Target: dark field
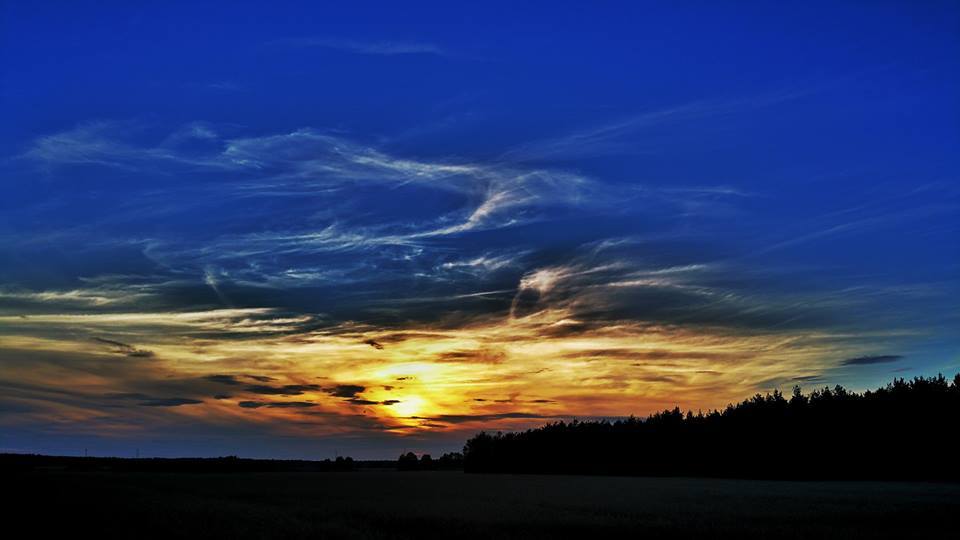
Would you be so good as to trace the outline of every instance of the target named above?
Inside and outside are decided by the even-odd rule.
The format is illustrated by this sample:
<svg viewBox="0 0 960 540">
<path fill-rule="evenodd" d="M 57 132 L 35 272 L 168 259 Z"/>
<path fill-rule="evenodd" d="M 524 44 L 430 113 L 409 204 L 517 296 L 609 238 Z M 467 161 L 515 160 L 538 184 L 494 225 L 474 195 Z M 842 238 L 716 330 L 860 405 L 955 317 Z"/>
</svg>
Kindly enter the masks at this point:
<svg viewBox="0 0 960 540">
<path fill-rule="evenodd" d="M 953 532 L 960 509 L 960 484 L 920 483 L 755 481 L 714 479 L 553 476 L 474 475 L 457 472 L 416 472 L 370 471 L 335 473 L 266 473 L 198 474 L 37 471 L 6 474 L 4 492 L 16 496 L 12 504 L 5 505 L 5 530 L 24 530 L 22 538 L 60 532 L 82 537 L 165 538 L 542 538 L 641 535 L 650 538 L 941 538 Z"/>
</svg>

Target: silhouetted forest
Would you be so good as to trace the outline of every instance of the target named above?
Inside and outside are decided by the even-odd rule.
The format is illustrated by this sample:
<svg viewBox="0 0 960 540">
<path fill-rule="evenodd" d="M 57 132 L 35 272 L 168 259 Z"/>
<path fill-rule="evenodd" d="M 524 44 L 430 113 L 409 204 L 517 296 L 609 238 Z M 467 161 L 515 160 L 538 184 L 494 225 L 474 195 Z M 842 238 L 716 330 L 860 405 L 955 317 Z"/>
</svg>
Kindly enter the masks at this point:
<svg viewBox="0 0 960 540">
<path fill-rule="evenodd" d="M 416 455 L 412 452 L 407 452 L 399 457 L 397 463 L 397 469 L 403 471 L 430 470 L 459 470 L 463 469 L 463 455 L 460 453 L 446 453 L 436 460 L 429 454 L 424 454 L 418 459 Z"/>
<path fill-rule="evenodd" d="M 958 454 L 957 436 L 960 407 L 960 373 L 950 382 L 944 377 L 897 379 L 883 388 L 859 394 L 838 386 L 803 394 L 797 386 L 789 398 L 778 391 L 751 398 L 721 410 L 683 414 L 678 407 L 640 419 L 558 422 L 519 433 L 481 433 L 466 441 L 463 464 L 467 472 L 598 474 L 669 476 L 706 476 L 813 479 L 895 479 L 960 480 L 956 459 Z"/>
<path fill-rule="evenodd" d="M 234 456 L 211 458 L 136 458 L 52 456 L 32 454 L 0 454 L 0 471 L 58 470 L 73 471 L 161 472 L 198 473 L 298 472 L 317 472 L 350 471 L 357 469 L 357 463 L 351 457 L 338 457 L 334 460 L 326 459 L 321 461 L 305 460 L 276 460 L 239 458 Z"/>
</svg>

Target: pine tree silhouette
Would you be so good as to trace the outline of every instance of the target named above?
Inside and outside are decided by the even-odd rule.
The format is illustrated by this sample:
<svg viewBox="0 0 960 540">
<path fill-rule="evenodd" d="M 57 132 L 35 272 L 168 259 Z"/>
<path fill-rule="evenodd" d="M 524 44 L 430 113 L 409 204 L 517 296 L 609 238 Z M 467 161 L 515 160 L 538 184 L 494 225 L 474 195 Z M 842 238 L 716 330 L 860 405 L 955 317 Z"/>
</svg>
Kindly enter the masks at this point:
<svg viewBox="0 0 960 540">
<path fill-rule="evenodd" d="M 726 406 L 725 410 L 683 414 L 679 408 L 658 412 L 644 419 L 557 422 L 519 433 L 481 433 L 468 440 L 464 448 L 464 467 L 467 472 L 483 472 L 721 476 L 813 479 L 817 478 L 960 479 L 960 470 L 954 463 L 958 448 L 954 440 L 960 414 L 960 373 L 950 382 L 944 377 L 897 379 L 882 388 L 860 394 L 838 386 L 820 389 L 806 395 L 796 386 L 788 400 L 778 391 Z"/>
</svg>

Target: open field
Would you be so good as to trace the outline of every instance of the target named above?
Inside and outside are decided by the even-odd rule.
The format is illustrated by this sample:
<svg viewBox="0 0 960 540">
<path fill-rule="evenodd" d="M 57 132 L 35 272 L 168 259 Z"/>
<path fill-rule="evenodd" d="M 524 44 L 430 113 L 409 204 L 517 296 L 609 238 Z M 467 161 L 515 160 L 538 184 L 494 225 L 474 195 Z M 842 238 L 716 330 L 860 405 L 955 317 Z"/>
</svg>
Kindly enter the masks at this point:
<svg viewBox="0 0 960 540">
<path fill-rule="evenodd" d="M 639 535 L 651 538 L 938 538 L 953 530 L 960 507 L 960 484 L 855 482 L 799 482 L 680 478 L 646 478 L 555 476 L 474 475 L 455 472 L 397 472 L 193 474 L 38 471 L 6 474 L 4 491 L 16 495 L 13 505 L 7 507 L 5 529 L 25 525 L 32 536 L 47 533 L 93 534 L 97 537 L 153 538 L 540 538 Z"/>
</svg>

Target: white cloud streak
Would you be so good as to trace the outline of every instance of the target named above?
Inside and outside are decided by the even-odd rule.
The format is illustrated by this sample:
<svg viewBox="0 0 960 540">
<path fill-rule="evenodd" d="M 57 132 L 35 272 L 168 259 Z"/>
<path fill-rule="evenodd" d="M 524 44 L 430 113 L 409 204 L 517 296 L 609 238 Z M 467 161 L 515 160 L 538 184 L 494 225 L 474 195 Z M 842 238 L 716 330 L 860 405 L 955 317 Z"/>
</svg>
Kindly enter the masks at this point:
<svg viewBox="0 0 960 540">
<path fill-rule="evenodd" d="M 319 47 L 366 55 L 392 56 L 407 55 L 425 55 L 448 56 L 448 52 L 435 44 L 419 42 L 401 41 L 367 41 L 329 37 L 311 37 L 309 38 L 289 39 L 281 42 L 290 46 L 299 47 Z"/>
</svg>

